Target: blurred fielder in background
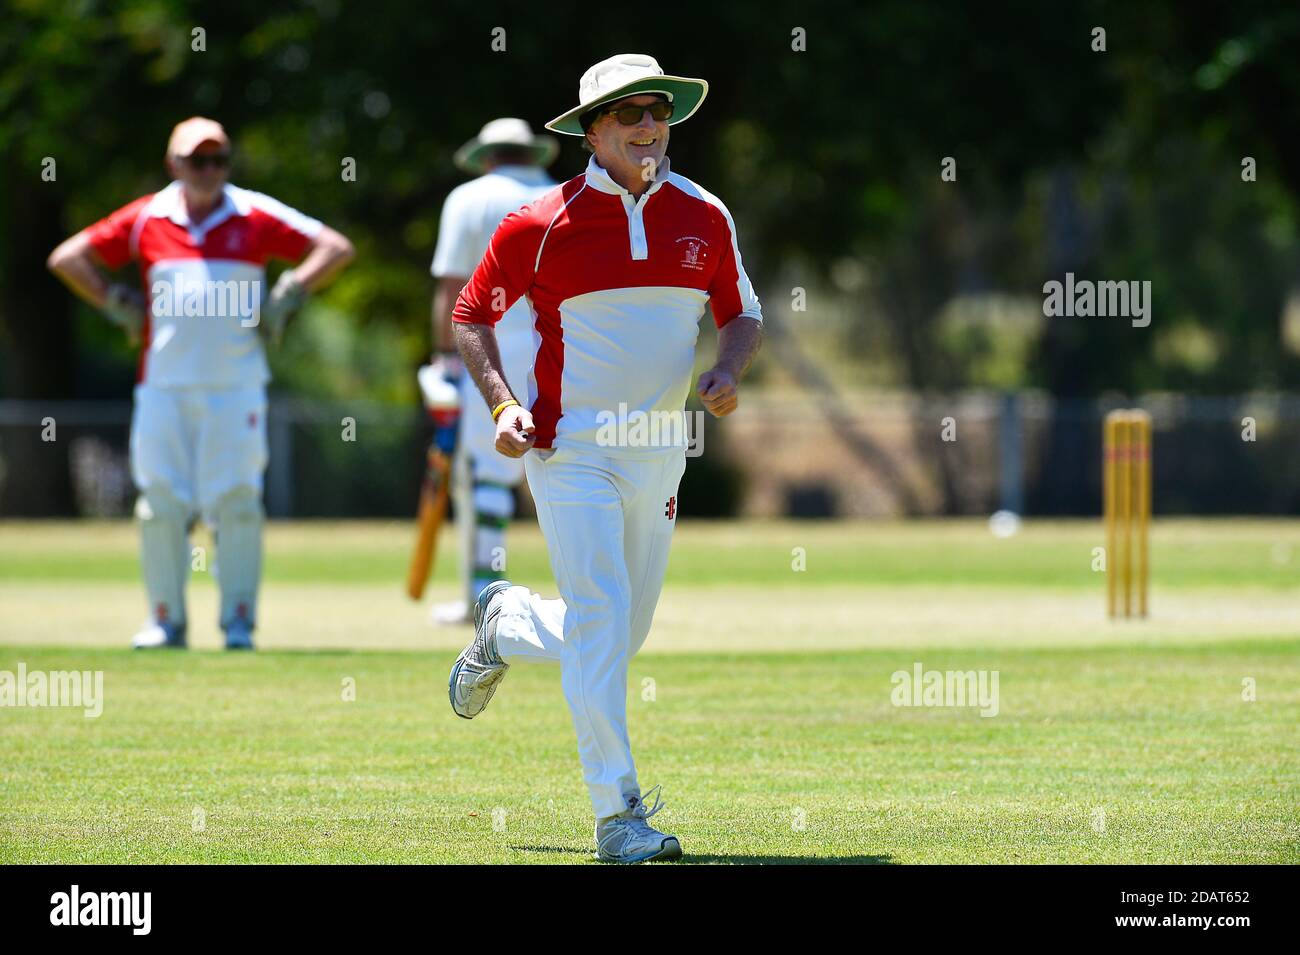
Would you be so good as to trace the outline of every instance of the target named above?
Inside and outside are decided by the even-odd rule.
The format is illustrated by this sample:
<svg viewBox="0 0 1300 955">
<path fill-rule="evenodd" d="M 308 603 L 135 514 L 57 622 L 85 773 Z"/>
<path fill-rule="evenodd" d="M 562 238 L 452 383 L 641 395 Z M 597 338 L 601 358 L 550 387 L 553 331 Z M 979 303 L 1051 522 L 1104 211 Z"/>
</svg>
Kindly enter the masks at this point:
<svg viewBox="0 0 1300 955">
<path fill-rule="evenodd" d="M 454 465 L 454 497 L 465 599 L 433 607 L 433 619 L 441 624 L 466 622 L 470 608 L 486 585 L 505 576 L 505 530 L 515 508 L 514 491 L 525 477 L 522 461 L 495 453 L 495 425 L 470 375 L 464 371 L 452 334 L 452 312 L 456 299 L 483 257 L 494 232 L 505 216 L 534 200 L 556 184 L 544 171 L 559 151 L 554 137 L 535 135 L 523 119 L 503 118 L 491 121 L 457 151 L 454 162 L 462 170 L 478 176 L 451 191 L 443 207 L 431 273 L 437 281 L 432 310 L 435 350 L 433 366 L 459 386 L 461 412 Z M 504 314 L 495 331 L 507 380 L 526 381 L 533 354 L 532 316 L 526 303 L 520 300 Z"/>
<path fill-rule="evenodd" d="M 738 382 L 760 346 L 762 321 L 759 303 L 743 267 L 733 220 L 721 201 L 668 167 L 669 127 L 692 116 L 708 92 L 705 80 L 665 75 L 653 57 L 622 53 L 590 68 L 579 83 L 579 105 L 546 125 L 557 132 L 583 137 L 592 155 L 585 172 L 505 219 L 455 306 L 457 344 L 496 420 L 496 448 L 509 458 L 523 458 L 561 599 L 547 599 L 502 579 L 485 588 L 475 606 L 476 634 L 452 667 L 448 693 L 456 714 L 471 719 L 485 708 L 512 662 L 558 663 L 594 814 L 598 857 L 626 863 L 681 856 L 680 842 L 647 823 L 662 804 L 647 806 L 640 790 L 627 729 L 627 668 L 648 635 L 665 575 L 686 451 L 685 402 L 690 389 L 701 320 L 710 307 L 719 330 L 717 362 L 700 376 L 697 392 L 712 415 L 729 415 L 738 405 Z M 516 398 L 493 331 L 504 310 L 525 298 L 537 330 L 526 407 Z M 642 443 L 605 430 L 609 417 L 680 419 L 682 427 Z"/>
<path fill-rule="evenodd" d="M 141 528 L 141 562 L 152 620 L 132 640 L 136 648 L 186 646 L 185 584 L 191 565 L 189 532 L 199 515 L 213 530 L 218 547 L 216 574 L 220 589 L 220 623 L 229 649 L 252 649 L 261 566 L 263 512 L 260 494 L 267 457 L 265 386 L 270 376 L 257 326 L 275 341 L 308 292 L 321 286 L 353 256 L 352 244 L 341 234 L 267 196 L 227 184 L 232 145 L 220 123 L 196 116 L 175 126 L 164 159 L 174 181 L 159 192 L 141 197 L 61 243 L 49 256 L 48 267 L 81 298 L 104 313 L 141 344 L 130 445 L 132 475 L 139 492 L 136 509 Z M 119 268 L 136 261 L 146 290 L 109 282 L 101 270 Z M 302 263 L 284 272 L 269 295 L 263 295 L 266 262 L 273 257 Z"/>
</svg>

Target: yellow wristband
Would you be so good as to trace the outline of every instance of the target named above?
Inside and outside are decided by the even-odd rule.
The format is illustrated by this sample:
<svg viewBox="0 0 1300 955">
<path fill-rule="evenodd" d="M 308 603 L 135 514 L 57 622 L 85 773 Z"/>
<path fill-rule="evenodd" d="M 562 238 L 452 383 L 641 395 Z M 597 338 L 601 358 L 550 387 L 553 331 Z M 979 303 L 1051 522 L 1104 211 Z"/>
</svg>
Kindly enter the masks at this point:
<svg viewBox="0 0 1300 955">
<path fill-rule="evenodd" d="M 495 423 L 503 411 L 507 408 L 513 406 L 519 406 L 519 402 L 512 398 L 510 398 L 498 405 L 492 412 L 492 418 Z"/>
</svg>

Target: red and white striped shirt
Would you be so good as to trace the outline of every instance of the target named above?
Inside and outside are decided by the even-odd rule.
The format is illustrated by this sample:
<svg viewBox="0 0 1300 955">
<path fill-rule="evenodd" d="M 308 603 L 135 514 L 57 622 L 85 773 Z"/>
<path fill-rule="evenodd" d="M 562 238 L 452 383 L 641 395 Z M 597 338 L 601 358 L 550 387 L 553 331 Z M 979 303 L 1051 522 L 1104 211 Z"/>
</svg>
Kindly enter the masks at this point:
<svg viewBox="0 0 1300 955">
<path fill-rule="evenodd" d="M 271 257 L 295 261 L 302 257 L 321 228 L 321 223 L 265 195 L 227 185 L 220 205 L 200 223 L 190 223 L 178 181 L 159 191 L 136 200 L 87 228 L 90 244 L 107 267 L 120 268 L 132 261 L 139 262 L 148 308 L 138 375 L 140 383 L 165 387 L 245 387 L 265 384 L 270 376 L 255 325 L 265 290 L 265 264 Z"/>
<path fill-rule="evenodd" d="M 637 449 L 610 447 L 596 439 L 602 420 L 624 408 L 630 413 L 682 413 L 691 383 L 700 320 L 710 304 L 718 328 L 743 315 L 762 321 L 760 305 L 742 264 L 733 220 L 723 203 L 690 180 L 669 171 L 666 158 L 652 187 L 637 200 L 613 180 L 592 158 L 585 172 L 505 218 L 455 306 L 454 321 L 494 325 L 514 302 L 525 297 L 533 315 L 534 357 L 528 383 L 528 401 L 536 429 L 535 448 L 582 447 L 609 453 L 637 453 Z"/>
</svg>

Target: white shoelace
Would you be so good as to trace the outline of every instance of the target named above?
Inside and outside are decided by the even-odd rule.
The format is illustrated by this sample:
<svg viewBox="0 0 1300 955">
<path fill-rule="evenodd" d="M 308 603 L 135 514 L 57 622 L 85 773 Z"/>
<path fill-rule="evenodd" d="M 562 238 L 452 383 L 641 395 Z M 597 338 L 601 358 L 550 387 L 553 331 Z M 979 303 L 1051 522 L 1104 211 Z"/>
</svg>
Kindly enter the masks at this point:
<svg viewBox="0 0 1300 955">
<path fill-rule="evenodd" d="M 654 787 L 642 797 L 638 798 L 638 804 L 632 810 L 634 819 L 637 818 L 644 822 L 657 813 L 660 809 L 664 808 L 660 794 L 661 784 Z M 654 804 L 650 809 L 646 810 L 646 797 L 655 796 Z"/>
<path fill-rule="evenodd" d="M 654 804 L 648 808 L 643 797 L 639 797 L 637 805 L 630 810 L 630 815 L 614 818 L 623 825 L 616 828 L 601 840 L 602 847 L 608 849 L 608 845 L 621 827 L 627 834 L 623 841 L 634 835 L 641 837 L 658 833 L 646 821 L 664 807 L 660 794 L 661 785 L 657 785 L 645 795 L 654 797 Z"/>
</svg>

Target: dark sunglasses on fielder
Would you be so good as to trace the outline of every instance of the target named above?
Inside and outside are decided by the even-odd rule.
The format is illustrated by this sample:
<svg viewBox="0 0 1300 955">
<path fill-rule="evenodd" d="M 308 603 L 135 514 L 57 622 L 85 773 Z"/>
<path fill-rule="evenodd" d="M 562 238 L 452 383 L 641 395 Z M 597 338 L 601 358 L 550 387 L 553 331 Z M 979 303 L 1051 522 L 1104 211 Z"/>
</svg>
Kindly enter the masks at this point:
<svg viewBox="0 0 1300 955">
<path fill-rule="evenodd" d="M 617 108 L 604 110 L 603 112 L 614 115 L 622 126 L 635 126 L 640 122 L 644 112 L 648 110 L 655 122 L 662 122 L 672 117 L 674 110 L 673 103 L 661 100 L 646 106 L 629 105 Z"/>
<path fill-rule="evenodd" d="M 223 169 L 229 166 L 231 158 L 227 153 L 196 155 L 188 157 L 187 161 L 191 167 L 197 170 L 202 170 L 210 166 L 219 169 Z"/>
</svg>

